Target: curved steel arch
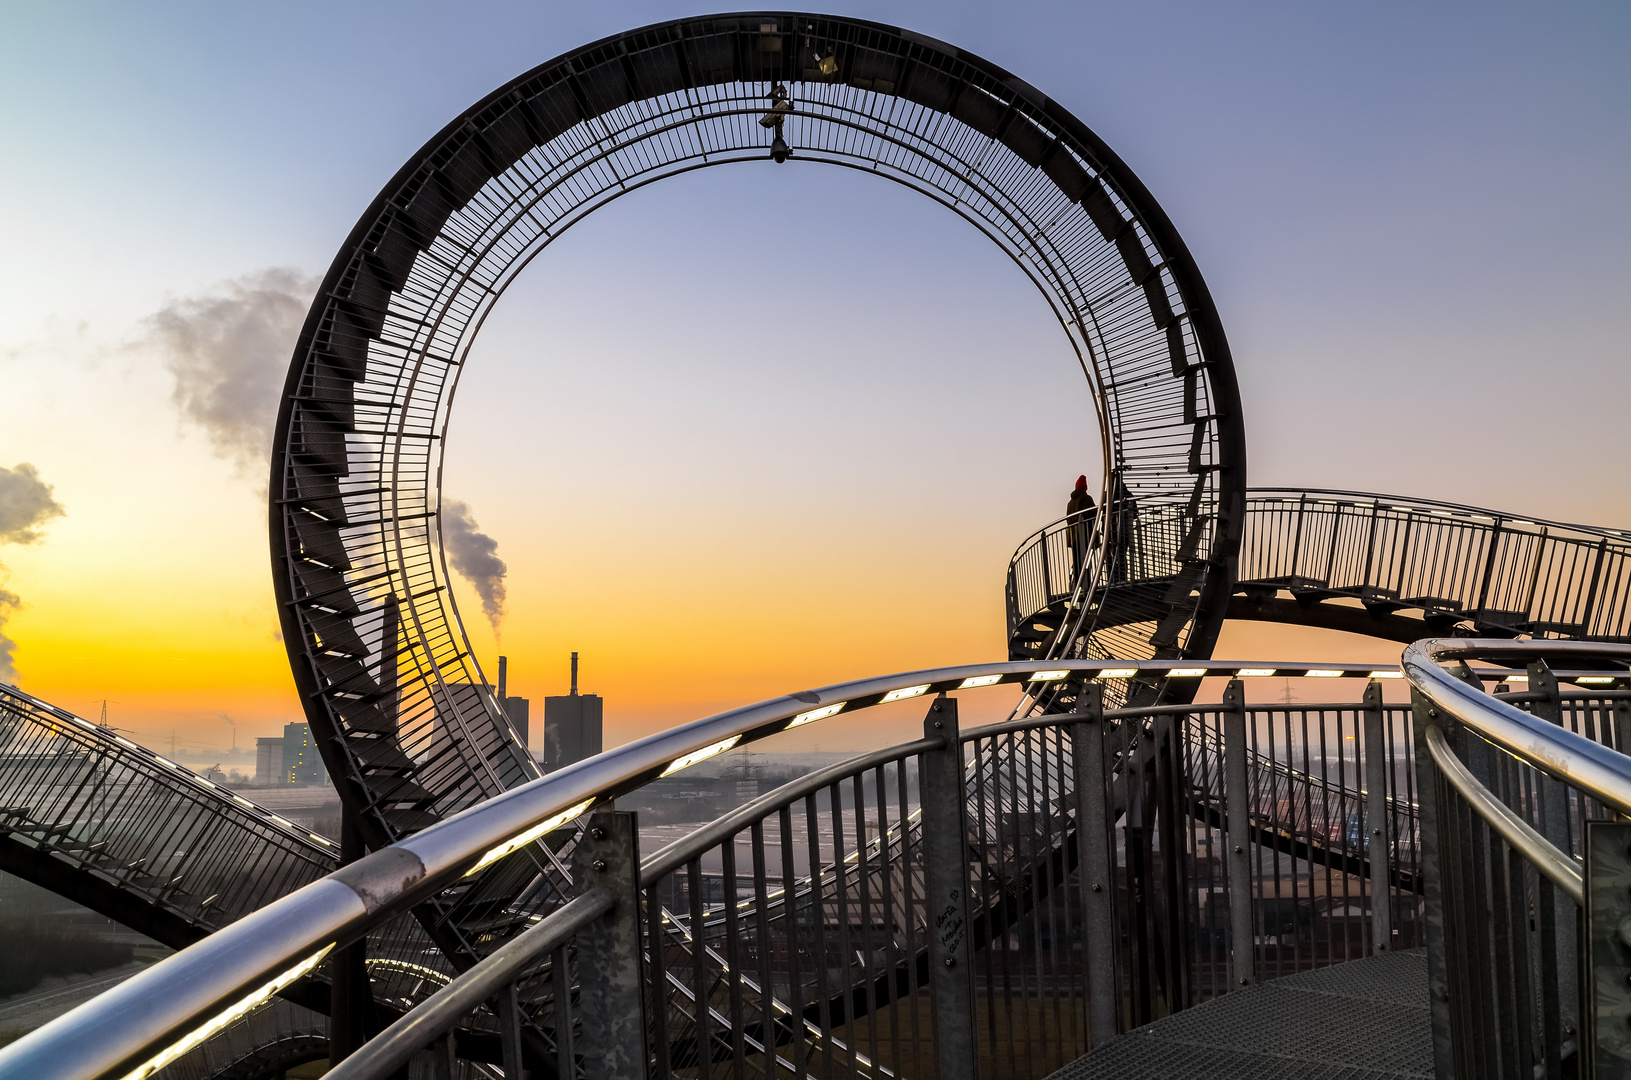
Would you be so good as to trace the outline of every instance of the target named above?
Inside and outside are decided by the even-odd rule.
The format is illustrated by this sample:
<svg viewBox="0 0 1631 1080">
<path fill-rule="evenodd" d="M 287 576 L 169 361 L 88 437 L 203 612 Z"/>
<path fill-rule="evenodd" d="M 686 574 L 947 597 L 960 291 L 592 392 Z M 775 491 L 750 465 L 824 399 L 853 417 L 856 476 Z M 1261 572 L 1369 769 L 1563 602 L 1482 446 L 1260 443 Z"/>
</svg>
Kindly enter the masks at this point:
<svg viewBox="0 0 1631 1080">
<path fill-rule="evenodd" d="M 895 27 L 818 15 L 756 12 L 673 21 L 609 38 L 550 61 L 500 88 L 449 124 L 398 172 L 360 219 L 331 266 L 301 334 L 280 404 L 269 489 L 275 590 L 297 686 L 331 773 L 375 847 L 537 774 L 483 682 L 450 594 L 436 538 L 441 450 L 459 372 L 485 316 L 514 275 L 566 228 L 633 188 L 690 169 L 766 158 L 770 134 L 759 122 L 772 81 L 789 84 L 796 109 L 785 128 L 795 159 L 863 168 L 914 188 L 973 221 L 1031 276 L 1061 321 L 1092 387 L 1112 490 L 1177 516 L 1186 545 L 1165 554 L 1175 567 L 1187 560 L 1203 580 L 1195 594 L 1157 611 L 1135 632 L 1121 626 L 1083 639 L 1087 650 L 1122 655 L 1206 655 L 1225 613 L 1246 478 L 1238 391 L 1223 327 L 1190 253 L 1146 188 L 1086 126 L 1023 81 L 974 55 Z"/>
</svg>

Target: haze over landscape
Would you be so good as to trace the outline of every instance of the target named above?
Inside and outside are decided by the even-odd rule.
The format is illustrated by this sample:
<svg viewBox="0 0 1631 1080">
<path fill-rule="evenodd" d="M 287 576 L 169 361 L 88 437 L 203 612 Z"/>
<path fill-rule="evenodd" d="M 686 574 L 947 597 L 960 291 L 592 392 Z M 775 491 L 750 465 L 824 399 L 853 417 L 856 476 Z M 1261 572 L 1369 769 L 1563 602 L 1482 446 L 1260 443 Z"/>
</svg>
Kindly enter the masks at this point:
<svg viewBox="0 0 1631 1080">
<path fill-rule="evenodd" d="M 626 197 L 569 232 L 523 273 L 487 323 L 462 383 L 447 452 L 445 491 L 462 505 L 448 540 L 460 610 L 489 677 L 508 653 L 513 694 L 564 693 L 568 651 L 585 655 L 585 687 L 606 697 L 608 746 L 734 704 L 862 675 L 1003 656 L 1002 568 L 1018 542 L 1061 514 L 1071 480 L 1100 470 L 1093 404 L 1069 346 L 1034 287 L 989 242 L 941 207 L 859 173 L 762 163 L 689 175 Z M 318 278 L 373 193 L 444 123 L 497 84 L 584 41 L 692 10 L 651 2 L 567 12 L 526 5 L 316 7 L 13 8 L 0 15 L 11 58 L 0 72 L 5 142 L 0 324 L 0 678 L 92 718 L 106 699 L 112 721 L 151 746 L 246 747 L 300 716 L 272 604 L 266 543 L 265 464 L 275 398 Z M 1149 186 L 1192 249 L 1223 314 L 1243 386 L 1253 485 L 1284 483 L 1437 497 L 1569 521 L 1631 526 L 1622 434 L 1631 375 L 1621 322 L 1629 289 L 1627 12 L 1618 6 L 1313 9 L 1287 5 L 1098 7 L 890 4 L 840 9 L 940 37 L 1017 72 L 1092 126 Z M 1391 661 L 1388 643 L 1258 626 L 1228 629 L 1217 656 Z M 872 714 L 787 748 L 875 745 Z"/>
</svg>

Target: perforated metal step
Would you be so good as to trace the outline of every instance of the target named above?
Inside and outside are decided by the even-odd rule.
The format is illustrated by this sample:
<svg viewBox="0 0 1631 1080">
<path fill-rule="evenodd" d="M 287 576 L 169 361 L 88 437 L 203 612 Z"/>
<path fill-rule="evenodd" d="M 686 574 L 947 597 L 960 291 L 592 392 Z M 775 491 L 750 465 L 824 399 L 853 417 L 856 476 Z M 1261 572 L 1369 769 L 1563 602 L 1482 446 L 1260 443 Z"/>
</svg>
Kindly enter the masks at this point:
<svg viewBox="0 0 1631 1080">
<path fill-rule="evenodd" d="M 1433 1074 L 1426 957 L 1422 950 L 1380 956 L 1274 980 L 1185 1011 L 1131 1032 L 1055 1073 L 1049 1080 L 1298 1080 L 1388 1080 L 1405 1077 L 1430 1079 Z"/>
</svg>

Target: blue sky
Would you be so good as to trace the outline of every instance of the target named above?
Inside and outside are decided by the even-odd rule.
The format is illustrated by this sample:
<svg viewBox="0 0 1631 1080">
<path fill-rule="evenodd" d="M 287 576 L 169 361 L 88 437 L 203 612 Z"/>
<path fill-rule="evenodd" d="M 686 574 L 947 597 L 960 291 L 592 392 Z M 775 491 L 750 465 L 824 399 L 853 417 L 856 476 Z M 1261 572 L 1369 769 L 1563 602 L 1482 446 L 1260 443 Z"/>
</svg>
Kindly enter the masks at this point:
<svg viewBox="0 0 1631 1080">
<path fill-rule="evenodd" d="M 1221 311 L 1241 375 L 1253 483 L 1345 487 L 1465 501 L 1540 516 L 1631 527 L 1631 485 L 1624 481 L 1631 231 L 1631 10 L 1622 5 L 1050 4 L 874 4 L 833 9 L 914 29 L 981 54 L 1031 82 L 1093 127 L 1145 181 L 1193 250 Z M 1012 545 L 1059 512 L 1069 479 L 1090 467 L 1096 441 L 1081 430 L 1082 381 L 1037 295 L 1010 264 L 947 212 L 866 178 L 766 165 L 673 180 L 599 213 L 525 273 L 483 334 L 449 448 L 449 480 L 512 562 L 518 639 L 554 653 L 594 619 L 537 567 L 644 532 L 643 510 L 688 506 L 700 521 L 664 537 L 672 575 L 693 576 L 748 612 L 764 601 L 707 550 L 813 534 L 796 565 L 832 550 L 916 575 L 889 594 L 893 605 L 928 612 L 949 591 L 972 629 L 947 659 L 981 659 L 1000 650 L 1000 573 Z M 171 638 L 170 619 L 127 620 L 109 640 L 69 642 L 47 624 L 48 608 L 190 592 L 174 554 L 206 552 L 212 624 L 239 626 L 269 685 L 288 678 L 270 627 L 262 506 L 256 487 L 175 414 L 165 362 L 143 343 L 147 318 L 164 305 L 273 266 L 319 275 L 373 193 L 444 123 L 501 82 L 582 42 L 699 9 L 675 4 L 155 4 L 10 4 L 0 7 L 0 247 L 0 466 L 32 461 L 68 510 L 40 547 L 0 551 L 13 589 L 31 603 L 14 625 L 23 671 L 65 670 L 131 637 Z M 835 679 L 905 665 L 892 635 L 870 628 Z M 775 265 L 754 252 L 789 217 L 809 223 L 809 257 Z M 714 693 L 688 688 L 677 711 L 755 691 L 732 683 Z M 61 676 L 55 689 L 83 705 L 112 691 Z M 183 648 L 162 684 L 202 686 Z M 907 549 L 932 536 L 952 536 L 929 563 Z M 819 410 L 820 423 L 788 426 L 787 406 Z M 562 634 L 524 631 L 528 605 Z M 269 726 L 289 704 L 255 708 Z"/>
<path fill-rule="evenodd" d="M 1592 481 L 1567 492 L 1601 491 L 1616 396 L 1626 388 L 1617 323 L 1627 298 L 1625 178 L 1631 159 L 1631 15 L 1623 5 L 1328 5 L 1282 4 L 995 5 L 843 4 L 838 10 L 912 27 L 983 54 L 1030 80 L 1094 126 L 1148 183 L 1197 254 L 1234 340 L 1250 411 L 1255 479 L 1391 486 L 1422 494 L 1458 494 L 1395 471 L 1444 446 L 1443 437 L 1401 430 L 1380 455 L 1327 452 L 1317 475 L 1301 475 L 1307 435 L 1326 430 L 1333 406 L 1390 426 L 1412 385 L 1436 410 L 1458 401 L 1465 416 L 1438 426 L 1576 417 L 1554 446 Z M 269 264 L 319 271 L 379 184 L 439 125 L 496 84 L 561 51 L 616 30 L 697 10 L 674 4 L 198 4 L 9 6 L 0 16 L 7 58 L 0 76 L 7 161 L 0 221 L 12 254 L 0 271 L 8 301 L 0 341 L 29 340 L 45 320 L 134 319 L 161 300 Z M 1539 360 L 1596 388 L 1570 401 L 1536 400 L 1528 366 Z M 1467 477 L 1462 497 L 1499 498 L 1515 475 L 1495 485 Z M 1520 489 L 1545 484 L 1556 469 L 1518 464 Z M 1567 513 L 1548 495 L 1519 499 L 1530 513 Z"/>
</svg>

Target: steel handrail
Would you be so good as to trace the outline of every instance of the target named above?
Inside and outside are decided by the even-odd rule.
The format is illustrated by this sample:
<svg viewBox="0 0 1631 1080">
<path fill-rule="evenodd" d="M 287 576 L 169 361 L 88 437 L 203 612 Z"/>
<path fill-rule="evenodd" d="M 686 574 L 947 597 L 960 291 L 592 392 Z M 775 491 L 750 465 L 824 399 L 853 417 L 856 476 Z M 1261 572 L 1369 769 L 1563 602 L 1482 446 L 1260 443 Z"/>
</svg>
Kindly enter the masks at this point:
<svg viewBox="0 0 1631 1080">
<path fill-rule="evenodd" d="M 1037 675 L 1060 671 L 1086 678 L 1111 667 L 1165 674 L 1174 666 L 1171 661 L 1033 661 L 952 666 L 863 679 L 771 699 L 669 729 L 515 787 L 353 863 L 246 916 L 0 1050 L 0 1074 L 77 1080 L 135 1068 L 200 1025 L 248 1011 L 257 992 L 441 891 L 484 862 L 522 848 L 603 803 L 675 768 L 794 727 L 800 717 L 828 709 L 851 711 L 881 703 L 893 692 L 957 690 L 970 679 L 996 678 L 990 685 L 1035 683 Z M 1231 674 L 1242 665 L 1196 662 L 1185 666 Z M 1280 664 L 1285 675 L 1319 665 Z"/>
<path fill-rule="evenodd" d="M 1440 666 L 1440 661 L 1472 659 L 1538 659 L 1546 657 L 1610 660 L 1631 663 L 1631 646 L 1596 642 L 1536 641 L 1517 642 L 1498 639 L 1425 639 L 1405 648 L 1401 665 L 1407 679 L 1429 702 L 1498 746 L 1619 812 L 1631 814 L 1631 757 L 1510 705 L 1459 679 Z"/>
<path fill-rule="evenodd" d="M 1474 811 L 1499 833 L 1506 842 L 1549 879 L 1571 896 L 1577 904 L 1584 906 L 1584 886 L 1582 870 L 1573 857 L 1563 853 L 1488 790 L 1462 763 L 1448 745 L 1440 727 L 1429 725 L 1424 731 L 1425 742 L 1435 762 L 1445 777 Z"/>
<path fill-rule="evenodd" d="M 478 1009 L 518 976 L 542 954 L 554 950 L 613 907 L 615 899 L 602 889 L 592 888 L 564 905 L 433 994 L 324 1075 L 335 1080 L 353 1080 L 384 1075 L 406 1063 L 414 1053 L 455 1026 L 467 1014 Z"/>
<path fill-rule="evenodd" d="M 943 747 L 944 738 L 925 738 L 846 759 L 815 771 L 766 793 L 665 846 L 643 861 L 640 870 L 640 887 L 647 888 L 661 880 L 666 875 L 778 810 L 843 779 L 872 768 Z"/>
<path fill-rule="evenodd" d="M 1273 667 L 1277 677 L 1300 676 L 1318 669 L 1360 678 L 1389 666 L 1291 663 L 1058 660 L 961 665 L 856 680 L 759 702 L 658 733 L 509 790 L 362 859 L 251 914 L 140 973 L 92 1001 L 0 1050 L 0 1073 L 67 1080 L 127 1071 L 202 1024 L 234 1015 L 260 991 L 454 883 L 477 866 L 528 846 L 534 839 L 663 774 L 731 748 L 773 735 L 829 709 L 833 715 L 879 704 L 891 696 L 923 696 L 966 688 L 968 681 L 992 679 L 983 685 L 1039 683 L 1037 676 L 1062 672 L 1068 677 L 1091 678 L 1106 670 L 1130 670 L 1166 678 L 1177 667 L 1231 677 L 1243 669 Z"/>
<path fill-rule="evenodd" d="M 1525 516 L 1485 508 L 1439 500 L 1372 492 L 1362 492 L 1338 489 L 1268 487 L 1253 487 L 1246 490 L 1246 503 L 1268 500 L 1270 496 L 1327 496 L 1355 501 L 1366 500 L 1374 509 L 1385 510 L 1396 504 L 1411 504 L 1415 506 L 1445 509 L 1488 518 L 1491 522 L 1522 523 L 1539 527 L 1558 528 L 1617 539 L 1631 541 L 1631 531 Z"/>
</svg>

